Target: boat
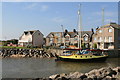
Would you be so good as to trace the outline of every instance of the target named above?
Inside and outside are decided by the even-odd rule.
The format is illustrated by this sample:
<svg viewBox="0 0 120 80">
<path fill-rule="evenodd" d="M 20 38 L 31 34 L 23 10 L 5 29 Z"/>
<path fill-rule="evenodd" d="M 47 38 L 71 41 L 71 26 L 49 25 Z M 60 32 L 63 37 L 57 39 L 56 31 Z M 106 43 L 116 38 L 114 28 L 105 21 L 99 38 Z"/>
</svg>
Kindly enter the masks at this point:
<svg viewBox="0 0 120 80">
<path fill-rule="evenodd" d="M 81 38 L 82 34 L 81 36 L 82 32 L 81 34 L 82 28 L 82 23 L 81 19 L 82 21 L 81 14 L 81 5 L 79 5 L 78 16 L 78 49 L 66 49 L 66 52 L 63 52 L 62 55 L 57 56 L 57 57 L 56 61 L 60 60 L 61 61 L 72 61 L 87 62 L 94 62 L 98 61 L 101 62 L 102 60 L 102 62 L 106 60 L 108 56 L 107 54 L 103 53 L 103 50 L 96 49 L 98 50 L 92 49 L 88 49 L 82 50 L 82 45 L 81 47 L 82 42 L 80 38 Z M 64 42 L 64 47 L 65 45 L 65 40 Z"/>
<path fill-rule="evenodd" d="M 106 61 L 106 60 L 108 56 L 106 52 L 105 54 L 103 50 L 102 50 L 88 49 L 79 51 L 81 50 L 78 49 L 66 49 L 68 50 L 64 51 L 62 55 L 58 56 L 57 57 L 56 61 L 69 61 L 82 62 L 101 62 Z"/>
</svg>

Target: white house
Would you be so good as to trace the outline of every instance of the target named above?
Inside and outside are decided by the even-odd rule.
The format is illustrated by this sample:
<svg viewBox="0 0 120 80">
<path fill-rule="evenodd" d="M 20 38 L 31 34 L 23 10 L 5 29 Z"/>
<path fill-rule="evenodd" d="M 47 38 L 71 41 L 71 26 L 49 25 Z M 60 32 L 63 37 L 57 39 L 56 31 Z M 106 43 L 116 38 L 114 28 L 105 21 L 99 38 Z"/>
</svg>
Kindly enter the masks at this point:
<svg viewBox="0 0 120 80">
<path fill-rule="evenodd" d="M 38 47 L 42 47 L 42 46 L 44 43 L 43 34 L 38 30 L 35 30 L 31 31 L 24 31 L 24 32 L 20 38 L 19 37 L 18 45 L 21 46 L 31 46 Z"/>
</svg>

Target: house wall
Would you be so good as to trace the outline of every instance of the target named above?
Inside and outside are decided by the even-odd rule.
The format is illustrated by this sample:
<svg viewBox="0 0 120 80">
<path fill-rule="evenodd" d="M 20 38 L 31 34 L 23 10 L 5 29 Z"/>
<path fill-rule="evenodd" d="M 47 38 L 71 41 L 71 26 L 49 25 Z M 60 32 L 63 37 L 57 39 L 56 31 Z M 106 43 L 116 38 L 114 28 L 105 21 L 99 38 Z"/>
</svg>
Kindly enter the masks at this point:
<svg viewBox="0 0 120 80">
<path fill-rule="evenodd" d="M 115 37 L 116 38 L 115 34 L 116 35 L 115 31 L 116 32 L 114 28 L 112 27 L 102 27 L 100 28 L 99 28 L 96 32 L 93 37 L 93 41 L 92 39 L 93 43 L 96 43 L 97 44 L 97 48 L 104 49 L 105 49 L 105 46 L 108 46 L 108 49 L 114 49 L 115 47 L 116 46 L 113 44 L 117 44 L 116 43 L 115 39 L 116 41 Z M 112 37 L 112 40 L 113 41 L 109 42 L 109 38 L 107 37 Z M 99 37 L 103 38 L 101 39 L 103 40 L 99 41 Z M 110 32 L 107 30 L 112 29 L 112 32 Z M 109 46 L 111 42 L 112 42 L 113 45 Z M 101 33 L 98 31 L 102 30 L 102 32 Z M 106 36 L 106 40 L 105 38 Z M 96 37 L 96 41 L 95 39 Z M 114 42 L 115 42 L 115 43 L 114 43 Z"/>
<path fill-rule="evenodd" d="M 50 43 L 48 42 L 50 42 L 48 37 L 47 39 L 46 37 L 46 46 L 49 46 Z"/>
<path fill-rule="evenodd" d="M 34 47 L 35 46 L 42 47 L 42 46 L 44 43 L 43 35 L 40 31 L 36 31 L 32 36 L 33 40 L 32 42 Z"/>
<path fill-rule="evenodd" d="M 30 44 L 32 41 L 32 36 L 28 31 L 28 35 L 27 33 L 26 36 L 24 32 L 23 34 L 20 38 L 18 42 L 18 45 L 21 46 L 27 46 L 29 41 Z M 23 41 L 24 41 L 24 42 L 23 43 Z"/>
</svg>

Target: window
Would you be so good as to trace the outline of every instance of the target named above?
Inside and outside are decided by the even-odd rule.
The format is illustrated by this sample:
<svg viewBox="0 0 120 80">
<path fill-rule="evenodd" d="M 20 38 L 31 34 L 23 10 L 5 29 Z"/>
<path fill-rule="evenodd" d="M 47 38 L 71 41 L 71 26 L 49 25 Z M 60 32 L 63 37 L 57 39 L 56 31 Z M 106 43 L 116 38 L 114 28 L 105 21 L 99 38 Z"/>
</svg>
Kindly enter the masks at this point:
<svg viewBox="0 0 120 80">
<path fill-rule="evenodd" d="M 60 34 L 58 33 L 56 33 L 55 36 L 60 37 Z"/>
<path fill-rule="evenodd" d="M 102 37 L 98 37 L 99 42 L 102 42 Z"/>
<path fill-rule="evenodd" d="M 84 41 L 88 41 L 88 37 L 84 37 Z"/>
<path fill-rule="evenodd" d="M 74 41 L 78 41 L 78 37 L 76 35 L 74 38 Z"/>
<path fill-rule="evenodd" d="M 108 38 L 109 42 L 112 42 L 112 37 L 110 35 Z"/>
<path fill-rule="evenodd" d="M 28 42 L 32 42 L 32 38 L 30 38 L 29 37 Z"/>
<path fill-rule="evenodd" d="M 53 38 L 50 38 L 50 41 L 53 41 Z"/>
<path fill-rule="evenodd" d="M 107 38 L 105 36 L 104 39 L 105 43 L 107 40 Z"/>
<path fill-rule="evenodd" d="M 108 32 L 112 32 L 112 29 L 108 29 Z"/>
<path fill-rule="evenodd" d="M 58 38 L 58 42 L 62 41 L 61 40 L 61 38 Z"/>
<path fill-rule="evenodd" d="M 97 40 L 95 36 L 94 41 L 96 41 Z"/>
<path fill-rule="evenodd" d="M 102 33 L 102 30 L 99 30 L 99 33 Z"/>
<path fill-rule="evenodd" d="M 69 36 L 68 36 L 64 39 L 67 41 L 69 41 Z"/>
<path fill-rule="evenodd" d="M 40 35 L 40 33 L 37 34 Z"/>
</svg>

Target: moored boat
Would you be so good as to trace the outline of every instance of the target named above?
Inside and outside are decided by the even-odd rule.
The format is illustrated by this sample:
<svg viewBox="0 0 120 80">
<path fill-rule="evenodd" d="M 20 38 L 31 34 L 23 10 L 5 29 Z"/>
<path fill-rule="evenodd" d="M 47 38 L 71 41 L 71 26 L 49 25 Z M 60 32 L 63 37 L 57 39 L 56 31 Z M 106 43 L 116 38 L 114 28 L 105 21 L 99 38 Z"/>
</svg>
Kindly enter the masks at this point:
<svg viewBox="0 0 120 80">
<path fill-rule="evenodd" d="M 63 55 L 57 56 L 57 59 L 55 60 L 66 61 L 70 61 L 83 62 L 97 62 L 95 61 L 100 62 L 102 62 L 106 60 L 108 56 L 106 53 L 103 53 L 103 50 L 95 50 L 91 49 L 93 50 L 88 49 L 86 50 L 82 50 L 81 53 L 79 49 L 79 51 L 77 50 L 72 49 L 71 51 L 69 48 L 69 51 L 67 50 L 69 53 L 65 53 L 65 51 Z"/>
</svg>

